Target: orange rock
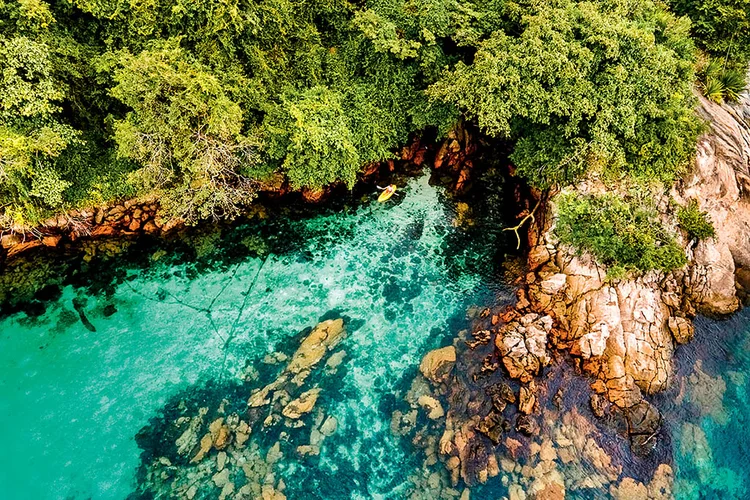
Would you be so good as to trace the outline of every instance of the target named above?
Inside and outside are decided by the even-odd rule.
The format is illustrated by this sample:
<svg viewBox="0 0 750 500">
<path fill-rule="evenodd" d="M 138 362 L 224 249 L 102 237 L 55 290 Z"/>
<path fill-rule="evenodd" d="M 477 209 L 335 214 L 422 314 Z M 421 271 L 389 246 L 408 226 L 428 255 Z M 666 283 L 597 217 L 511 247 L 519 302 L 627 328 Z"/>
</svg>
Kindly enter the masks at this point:
<svg viewBox="0 0 750 500">
<path fill-rule="evenodd" d="M 548 483 L 544 488 L 537 493 L 535 499 L 538 500 L 565 500 L 565 488 L 562 484 L 558 483 Z"/>
<path fill-rule="evenodd" d="M 456 191 L 460 191 L 464 188 L 466 183 L 470 180 L 470 170 L 471 164 L 468 160 L 465 165 L 461 170 L 455 187 Z"/>
<path fill-rule="evenodd" d="M 310 189 L 306 188 L 302 190 L 302 195 L 304 200 L 309 203 L 316 203 L 322 200 L 326 192 L 322 189 Z"/>
<path fill-rule="evenodd" d="M 15 233 L 3 235 L 0 241 L 3 248 L 10 248 L 21 243 L 22 243 L 23 239 L 21 235 Z"/>
<path fill-rule="evenodd" d="M 216 449 L 221 450 L 225 448 L 229 445 L 231 436 L 229 428 L 227 425 L 222 425 L 219 429 L 216 436 L 215 440 L 214 445 Z"/>
<path fill-rule="evenodd" d="M 43 237 L 42 242 L 44 246 L 51 247 L 56 247 L 59 243 L 61 241 L 62 237 L 58 235 L 49 235 L 51 236 L 47 236 Z"/>
<path fill-rule="evenodd" d="M 607 389 L 605 383 L 600 379 L 595 380 L 590 386 L 593 391 L 600 394 L 605 393 Z"/>
<path fill-rule="evenodd" d="M 95 237 L 102 236 L 107 236 L 115 234 L 115 230 L 112 226 L 106 225 L 96 227 L 91 233 L 91 236 Z"/>
<path fill-rule="evenodd" d="M 12 246 L 8 251 L 7 256 L 10 257 L 21 253 L 25 251 L 42 245 L 42 240 L 34 239 L 29 241 Z"/>
<path fill-rule="evenodd" d="M 143 226 L 143 230 L 148 234 L 154 234 L 159 232 L 159 228 L 157 226 L 154 221 L 147 221 Z"/>
<path fill-rule="evenodd" d="M 505 445 L 511 457 L 515 459 L 519 456 L 520 452 L 523 448 L 523 444 L 519 441 L 510 437 L 506 437 L 505 441 Z"/>
</svg>

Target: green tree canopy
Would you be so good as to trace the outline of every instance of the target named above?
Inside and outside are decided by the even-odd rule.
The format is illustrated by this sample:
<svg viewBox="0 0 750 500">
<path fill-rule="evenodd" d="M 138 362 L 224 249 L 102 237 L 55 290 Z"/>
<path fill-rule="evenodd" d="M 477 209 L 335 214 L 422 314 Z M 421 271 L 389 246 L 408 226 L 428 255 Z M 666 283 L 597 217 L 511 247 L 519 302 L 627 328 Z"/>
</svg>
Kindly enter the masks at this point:
<svg viewBox="0 0 750 500">
<path fill-rule="evenodd" d="M 460 119 L 475 121 L 487 135 L 510 141 L 518 171 L 537 187 L 570 182 L 592 167 L 668 179 L 688 162 L 699 126 L 692 111 L 693 51 L 688 18 L 677 18 L 658 3 L 617 0 L 370 0 L 359 2 L 340 0 L 228 0 L 220 3 L 179 0 L 3 0 L 0 4 L 0 196 L 3 223 L 33 223 L 58 211 L 140 193 L 157 194 L 170 214 L 190 220 L 235 216 L 271 173 L 282 173 L 295 188 L 319 188 L 338 181 L 351 186 L 363 164 L 391 158 L 410 136 L 431 128 L 443 136 Z"/>
<path fill-rule="evenodd" d="M 515 28 L 507 32 L 498 30 L 479 44 L 471 64 L 460 62 L 429 89 L 432 96 L 457 105 L 488 134 L 507 137 L 517 142 L 512 158 L 521 175 L 540 187 L 571 182 L 591 167 L 627 171 L 668 180 L 686 165 L 692 153 L 699 126 L 693 112 L 691 85 L 693 78 L 693 48 L 687 35 L 689 24 L 650 2 L 629 2 L 623 1 L 583 2 L 561 0 L 552 2 L 516 4 L 515 10 L 524 12 Z"/>
</svg>

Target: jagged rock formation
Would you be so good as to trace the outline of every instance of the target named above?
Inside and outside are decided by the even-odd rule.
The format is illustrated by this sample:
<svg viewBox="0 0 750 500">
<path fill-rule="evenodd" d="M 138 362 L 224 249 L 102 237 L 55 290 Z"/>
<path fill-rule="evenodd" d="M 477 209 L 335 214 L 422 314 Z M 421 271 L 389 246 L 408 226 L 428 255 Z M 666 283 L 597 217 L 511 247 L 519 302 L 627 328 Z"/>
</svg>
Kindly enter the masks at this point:
<svg viewBox="0 0 750 500">
<path fill-rule="evenodd" d="M 462 480 L 469 484 L 482 483 L 502 470 L 504 479 L 520 472 L 517 483 L 508 485 L 511 498 L 562 498 L 567 490 L 608 487 L 613 498 L 671 498 L 672 473 L 665 463 L 657 467 L 650 485 L 623 476 L 603 450 L 597 457 L 584 457 L 585 450 L 601 449 L 586 418 L 561 410 L 555 415 L 539 399 L 555 402 L 558 395 L 548 395 L 549 366 L 562 366 L 566 357 L 588 379 L 590 407 L 594 416 L 612 415 L 629 438 L 631 449 L 644 456 L 654 448 L 663 418 L 648 397 L 668 387 L 674 377 L 672 359 L 676 346 L 690 342 L 693 336 L 692 318 L 698 313 L 722 316 L 736 311 L 747 298 L 750 287 L 750 94 L 745 93 L 738 105 L 718 105 L 701 98 L 699 112 L 710 124 L 711 130 L 700 139 L 692 170 L 656 202 L 664 217 L 664 223 L 677 231 L 673 217 L 668 217 L 674 199 L 682 206 L 695 199 L 700 210 L 708 213 L 716 229 L 716 237 L 702 241 L 690 240 L 685 232 L 679 238 L 689 262 L 684 268 L 670 273 L 652 271 L 641 276 L 617 280 L 607 279 L 607 271 L 591 257 L 561 244 L 555 236 L 556 209 L 554 196 L 546 200 L 529 234 L 528 272 L 519 279 L 518 301 L 511 308 L 489 307 L 476 317 L 466 349 L 457 349 L 455 374 L 431 381 L 434 389 L 425 396 L 448 402 L 440 440 L 426 454 L 436 454 L 447 468 L 448 487 Z M 565 463 L 577 451 L 565 447 L 582 439 L 585 443 L 575 460 L 593 462 L 598 473 L 592 484 L 566 478 Z M 581 194 L 598 193 L 613 189 L 592 177 L 571 189 Z M 525 470 L 502 456 L 529 460 L 529 452 L 535 453 Z M 572 420 L 578 432 L 591 433 L 591 438 L 567 436 Z M 513 388 L 503 381 L 504 376 L 512 379 Z M 417 410 L 418 400 L 410 403 Z"/>
<path fill-rule="evenodd" d="M 681 204 L 696 200 L 700 209 L 707 212 L 717 230 L 716 238 L 692 242 L 683 234 L 681 241 L 688 257 L 688 266 L 668 274 L 654 271 L 632 279 L 606 280 L 606 271 L 591 258 L 561 244 L 554 235 L 556 209 L 553 197 L 546 205 L 545 215 L 529 233 L 530 250 L 528 260 L 529 272 L 524 279 L 515 314 L 497 333 L 495 340 L 500 358 L 512 377 L 528 382 L 551 358 L 545 354 L 545 345 L 569 352 L 593 379 L 591 389 L 625 414 L 631 439 L 636 448 L 647 443 L 659 427 L 658 412 L 643 398 L 668 387 L 672 378 L 672 356 L 676 345 L 688 342 L 693 336 L 692 317 L 698 312 L 714 315 L 730 314 L 740 307 L 738 292 L 750 285 L 746 269 L 750 262 L 750 97 L 746 93 L 739 105 L 721 106 L 701 98 L 700 113 L 711 123 L 711 131 L 701 138 L 692 171 L 656 203 L 666 214 L 671 197 Z M 572 189 L 581 194 L 598 193 L 610 189 L 594 178 L 581 183 Z M 531 313 L 555 320 L 544 332 L 526 327 Z M 524 330 L 523 342 L 519 342 L 519 329 Z"/>
</svg>

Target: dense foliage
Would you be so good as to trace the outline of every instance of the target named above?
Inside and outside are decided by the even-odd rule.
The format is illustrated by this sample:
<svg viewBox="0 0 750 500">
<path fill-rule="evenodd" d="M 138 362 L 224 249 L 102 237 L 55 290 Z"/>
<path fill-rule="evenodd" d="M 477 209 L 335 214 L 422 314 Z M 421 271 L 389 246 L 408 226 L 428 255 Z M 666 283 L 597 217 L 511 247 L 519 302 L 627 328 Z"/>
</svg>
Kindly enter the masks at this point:
<svg viewBox="0 0 750 500">
<path fill-rule="evenodd" d="M 746 0 L 668 0 L 670 5 L 676 13 L 688 16 L 692 21 L 692 30 L 699 46 L 714 56 L 720 57 L 746 65 L 750 58 L 750 1 Z"/>
<path fill-rule="evenodd" d="M 236 0 L 205 2 L 178 0 L 0 0 L 0 226 L 34 223 L 58 211 L 142 193 L 156 193 L 170 214 L 189 220 L 235 216 L 265 182 L 281 173 L 295 188 L 319 188 L 337 181 L 352 186 L 363 164 L 388 158 L 414 134 L 429 128 L 443 135 L 460 119 L 474 120 L 485 133 L 516 145 L 512 157 L 520 174 L 539 187 L 568 183 L 592 168 L 670 179 L 688 163 L 699 127 L 693 112 L 694 49 L 687 18 L 678 18 L 653 1 L 497 0 Z"/>
<path fill-rule="evenodd" d="M 523 14 L 509 33 L 498 31 L 479 44 L 472 64 L 458 63 L 452 73 L 433 86 L 432 94 L 462 106 L 488 133 L 505 135 L 518 142 L 512 157 L 521 174 L 540 187 L 571 182 L 592 166 L 669 179 L 685 167 L 697 136 L 698 124 L 693 116 L 690 84 L 693 72 L 693 48 L 687 36 L 689 25 L 649 2 L 604 1 L 600 2 L 559 1 L 534 3 L 517 7 Z"/>
<path fill-rule="evenodd" d="M 630 271 L 643 271 L 656 270 L 669 271 L 683 266 L 687 261 L 682 249 L 660 221 L 649 193 L 634 191 L 630 196 L 622 198 L 613 194 L 581 196 L 563 195 L 559 198 L 559 217 L 556 228 L 556 233 L 562 242 L 571 246 L 579 251 L 587 250 L 596 257 L 599 262 L 608 266 L 610 276 L 619 277 Z"/>
<path fill-rule="evenodd" d="M 696 200 L 690 200 L 687 206 L 678 207 L 677 216 L 679 227 L 687 233 L 689 238 L 701 240 L 710 238 L 715 235 L 715 229 L 707 213 L 700 210 Z"/>
</svg>

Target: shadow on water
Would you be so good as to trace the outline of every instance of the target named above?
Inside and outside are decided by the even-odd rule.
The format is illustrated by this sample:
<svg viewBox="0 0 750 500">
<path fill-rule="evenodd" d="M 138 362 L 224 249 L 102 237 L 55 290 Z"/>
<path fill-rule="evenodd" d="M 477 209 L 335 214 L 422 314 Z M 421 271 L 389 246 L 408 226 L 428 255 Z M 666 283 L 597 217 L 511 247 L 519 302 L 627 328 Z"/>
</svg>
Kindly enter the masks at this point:
<svg viewBox="0 0 750 500">
<path fill-rule="evenodd" d="M 750 497 L 750 484 L 746 472 L 750 459 L 750 387 L 750 309 L 746 308 L 725 319 L 695 318 L 695 337 L 691 343 L 678 347 L 675 357 L 675 381 L 669 392 L 659 395 L 658 400 L 673 440 L 676 493 L 679 498 L 692 499 L 710 499 L 714 498 L 743 499 Z"/>
<path fill-rule="evenodd" d="M 317 406 L 340 417 L 340 430 L 328 438 L 319 456 L 287 457 L 280 465 L 291 498 L 348 498 L 356 492 L 367 497 L 402 487 L 419 461 L 409 440 L 390 438 L 389 424 L 394 407 L 415 377 L 419 360 L 426 350 L 450 343 L 459 331 L 467 327 L 466 307 L 510 295 L 501 277 L 500 265 L 511 246 L 497 218 L 503 204 L 499 196 L 503 188 L 489 184 L 471 196 L 481 198 L 467 212 L 466 197 L 456 199 L 437 190 L 437 206 L 425 206 L 402 217 L 392 234 L 383 230 L 383 245 L 377 245 L 380 265 L 371 265 L 360 274 L 370 296 L 358 299 L 364 307 L 326 307 L 326 296 L 316 288 L 317 311 L 305 321 L 309 328 L 294 333 L 283 327 L 283 316 L 294 311 L 277 310 L 278 324 L 251 323 L 258 330 L 233 338 L 236 323 L 200 326 L 215 329 L 234 369 L 254 375 L 245 379 L 210 372 L 170 393 L 135 438 L 141 452 L 138 482 L 143 483 L 145 465 L 162 456 L 175 464 L 185 463 L 185 457 L 174 455 L 174 444 L 179 435 L 173 421 L 207 406 L 206 424 L 216 417 L 224 399 L 224 414 L 246 414 L 249 392 L 275 379 L 284 364 L 264 362 L 267 353 L 291 355 L 317 322 L 341 317 L 346 321 L 347 337 L 341 344 L 347 355 L 335 376 L 313 375 L 310 380 L 324 388 Z M 301 294 L 300 287 L 320 286 L 303 279 L 290 290 L 278 289 L 284 284 L 265 279 L 261 289 L 248 281 L 233 289 L 228 298 L 222 295 L 239 267 L 271 258 L 276 269 L 310 268 L 314 274 L 328 257 L 324 249 L 362 236 L 361 226 L 400 208 L 407 196 L 386 207 L 371 203 L 374 189 L 349 195 L 343 195 L 313 209 L 293 209 L 270 205 L 264 218 L 189 229 L 175 238 L 161 240 L 145 237 L 135 241 L 93 243 L 94 250 L 82 255 L 61 253 L 24 259 L 43 270 L 27 293 L 2 309 L 3 318 L 28 329 L 48 329 L 42 347 L 56 341 L 54 330 L 65 336 L 75 327 L 96 345 L 98 335 L 130 335 L 128 319 L 139 315 L 138 302 L 169 306 L 166 313 L 210 319 L 214 307 L 232 308 L 232 317 L 241 317 L 250 293 L 260 314 L 267 299 L 283 293 Z M 191 283 L 213 274 L 226 276 L 226 284 L 202 291 L 203 296 L 186 296 L 188 291 L 159 285 L 163 283 Z M 391 359 L 377 359 L 377 345 L 369 344 L 373 321 L 381 331 L 394 325 L 394 346 L 386 335 L 381 341 Z M 280 436 L 255 432 L 252 438 L 265 454 Z M 284 430 L 288 442 L 303 441 L 311 430 L 292 427 Z M 341 272 L 360 273 L 354 255 Z M 148 328 L 163 327 L 157 321 L 177 321 L 178 317 L 154 318 Z M 29 273 L 29 266 L 22 261 L 12 265 L 17 273 Z M 361 366 L 372 366 L 378 369 L 363 375 Z M 191 366 L 178 366 L 176 371 L 191 370 Z M 269 342 L 254 341 L 255 333 Z M 357 292 L 356 283 L 346 290 Z M 216 341 L 207 335 L 205 343 Z"/>
</svg>

